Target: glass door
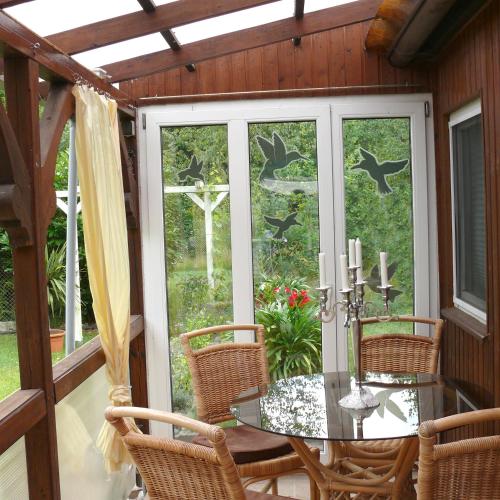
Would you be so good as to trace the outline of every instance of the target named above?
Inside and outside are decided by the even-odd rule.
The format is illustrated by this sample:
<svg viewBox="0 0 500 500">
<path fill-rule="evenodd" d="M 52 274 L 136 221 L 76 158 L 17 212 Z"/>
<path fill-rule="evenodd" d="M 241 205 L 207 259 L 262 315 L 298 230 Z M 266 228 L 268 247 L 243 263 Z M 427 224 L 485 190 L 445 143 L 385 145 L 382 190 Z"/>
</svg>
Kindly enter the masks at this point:
<svg viewBox="0 0 500 500">
<path fill-rule="evenodd" d="M 374 103 L 362 105 L 340 105 L 333 107 L 332 114 L 335 160 L 339 168 L 334 169 L 336 205 L 337 237 L 338 241 L 360 238 L 363 245 L 363 278 L 365 282 L 365 300 L 368 304 L 367 316 L 383 314 L 382 297 L 377 287 L 380 283 L 380 251 L 387 252 L 388 279 L 392 285 L 389 295 L 389 314 L 393 316 L 410 315 L 429 316 L 431 312 L 431 286 L 429 275 L 431 256 L 429 233 L 426 127 L 423 103 L 393 103 L 388 104 Z M 383 322 L 367 325 L 364 329 L 364 334 L 388 333 L 429 334 L 428 328 L 421 324 L 414 329 L 413 323 Z M 337 328 L 345 333 L 338 338 L 338 359 L 340 367 L 354 367 L 351 340 L 338 317 Z"/>
<path fill-rule="evenodd" d="M 380 96 L 369 98 L 327 98 L 231 103 L 211 103 L 147 108 L 142 136 L 140 181 L 149 397 L 151 407 L 195 415 L 189 370 L 178 340 L 181 333 L 222 323 L 264 323 L 272 379 L 307 373 L 344 370 L 349 368 L 348 335 L 343 325 L 344 313 L 339 310 L 331 323 L 318 321 L 319 252 L 325 252 L 326 283 L 333 286 L 328 301 L 337 300 L 341 277 L 335 271 L 339 254 L 345 252 L 347 239 L 359 237 L 364 245 L 364 277 L 367 282 L 367 299 L 380 309 L 378 255 L 381 250 L 389 253 L 389 277 L 394 286 L 390 306 L 393 314 L 437 315 L 437 284 L 429 278 L 436 275 L 435 216 L 429 212 L 427 195 L 433 191 L 432 178 L 428 178 L 427 128 L 423 97 Z M 214 341 L 253 341 L 252 332 L 240 332 Z M 171 434 L 173 430 L 155 425 L 155 432 Z"/>
<path fill-rule="evenodd" d="M 219 324 L 233 323 L 263 323 L 266 327 L 271 377 L 276 378 L 333 369 L 335 362 L 333 323 L 324 327 L 318 318 L 318 252 L 333 245 L 333 214 L 330 119 L 328 106 L 309 109 L 273 109 L 218 113 L 218 121 L 208 112 L 160 113 L 148 115 L 146 139 L 147 171 L 142 182 L 143 214 L 145 293 L 145 311 L 149 330 L 150 404 L 192 416 L 196 414 L 188 368 L 179 340 L 181 333 Z M 237 332 L 214 341 L 252 341 L 250 332 Z M 327 278 L 334 283 L 333 266 L 327 266 Z M 173 429 L 176 438 L 182 438 L 180 431 Z"/>
</svg>

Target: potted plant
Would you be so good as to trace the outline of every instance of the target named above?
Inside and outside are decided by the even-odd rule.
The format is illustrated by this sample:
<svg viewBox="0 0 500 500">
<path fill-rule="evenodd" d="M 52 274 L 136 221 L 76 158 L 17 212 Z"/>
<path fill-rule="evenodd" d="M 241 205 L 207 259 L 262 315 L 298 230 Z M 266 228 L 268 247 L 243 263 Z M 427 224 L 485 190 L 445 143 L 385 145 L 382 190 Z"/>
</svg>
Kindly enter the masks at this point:
<svg viewBox="0 0 500 500">
<path fill-rule="evenodd" d="M 47 293 L 50 315 L 52 319 L 60 317 L 65 307 L 66 292 L 65 273 L 66 271 L 65 266 L 66 246 L 64 243 L 61 247 L 49 251 L 46 245 L 45 250 L 46 274 L 47 278 Z M 64 346 L 64 342 L 65 330 L 62 329 L 50 328 L 51 352 L 59 352 L 63 350 Z"/>
<path fill-rule="evenodd" d="M 260 288 L 260 294 L 257 299 L 256 321 L 264 326 L 266 331 L 265 341 L 268 354 L 269 366 L 271 376 L 274 380 L 298 375 L 315 373 L 321 371 L 321 324 L 317 317 L 318 309 L 316 301 L 312 300 L 309 294 L 307 285 L 300 280 L 290 280 L 287 285 L 285 280 L 270 279 L 264 282 Z"/>
</svg>

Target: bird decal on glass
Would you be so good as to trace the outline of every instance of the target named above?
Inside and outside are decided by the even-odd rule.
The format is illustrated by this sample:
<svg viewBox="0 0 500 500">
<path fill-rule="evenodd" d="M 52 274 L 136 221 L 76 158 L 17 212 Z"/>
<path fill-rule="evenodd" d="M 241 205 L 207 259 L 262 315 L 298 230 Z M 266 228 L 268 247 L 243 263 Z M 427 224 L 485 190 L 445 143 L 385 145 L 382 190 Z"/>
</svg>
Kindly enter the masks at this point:
<svg viewBox="0 0 500 500">
<path fill-rule="evenodd" d="M 380 274 L 378 265 L 374 265 L 372 269 L 368 278 L 366 278 L 366 282 L 370 289 L 378 294 L 381 291 L 376 287 L 380 285 Z M 401 295 L 403 292 L 394 288 L 390 288 L 388 297 L 390 301 L 394 302 L 397 296 Z M 394 262 L 388 266 L 388 280 L 390 281 L 396 271 L 398 264 L 397 262 Z"/>
<path fill-rule="evenodd" d="M 189 176 L 193 180 L 198 180 L 205 181 L 204 176 L 201 172 L 203 165 L 203 161 L 199 162 L 194 154 L 191 158 L 189 167 L 183 170 L 178 173 L 178 177 L 180 182 L 185 181 Z"/>
<path fill-rule="evenodd" d="M 307 159 L 296 151 L 287 152 L 284 142 L 276 132 L 273 132 L 273 143 L 261 136 L 257 136 L 256 138 L 260 148 L 266 160 L 263 168 L 260 173 L 259 178 L 261 181 L 265 179 L 276 179 L 275 175 L 275 171 L 286 167 L 295 161 Z"/>
<path fill-rule="evenodd" d="M 272 236 L 273 239 L 281 240 L 284 239 L 284 233 L 291 227 L 295 225 L 302 225 L 296 220 L 297 212 L 292 212 L 284 219 L 280 219 L 267 216 L 264 216 L 264 218 L 268 224 L 278 229 Z"/>
<path fill-rule="evenodd" d="M 386 176 L 394 175 L 405 169 L 409 162 L 408 159 L 393 161 L 385 161 L 380 164 L 375 156 L 363 148 L 358 148 L 362 158 L 362 160 L 351 168 L 365 170 L 371 179 L 377 183 L 378 191 L 381 195 L 387 195 L 393 191 L 387 182 Z"/>
</svg>

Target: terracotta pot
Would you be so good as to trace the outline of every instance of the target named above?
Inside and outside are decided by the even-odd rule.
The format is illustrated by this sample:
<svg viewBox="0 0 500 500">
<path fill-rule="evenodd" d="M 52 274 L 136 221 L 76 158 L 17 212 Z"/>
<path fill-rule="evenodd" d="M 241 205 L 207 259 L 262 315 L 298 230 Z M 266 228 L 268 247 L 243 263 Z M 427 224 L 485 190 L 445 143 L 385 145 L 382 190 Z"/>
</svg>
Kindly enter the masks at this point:
<svg viewBox="0 0 500 500">
<path fill-rule="evenodd" d="M 64 349 L 64 340 L 65 332 L 64 330 L 56 329 L 50 329 L 50 333 L 51 353 L 60 352 Z"/>
</svg>

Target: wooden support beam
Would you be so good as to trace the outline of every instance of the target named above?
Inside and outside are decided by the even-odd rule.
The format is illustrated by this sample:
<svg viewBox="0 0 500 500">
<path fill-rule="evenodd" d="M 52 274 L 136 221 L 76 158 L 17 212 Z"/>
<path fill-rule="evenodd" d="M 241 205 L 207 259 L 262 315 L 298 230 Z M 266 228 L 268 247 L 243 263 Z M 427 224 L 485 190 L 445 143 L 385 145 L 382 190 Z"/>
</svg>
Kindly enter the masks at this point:
<svg viewBox="0 0 500 500">
<path fill-rule="evenodd" d="M 296 19 L 300 19 L 304 17 L 304 12 L 305 0 L 295 0 L 295 4 L 294 15 Z"/>
<path fill-rule="evenodd" d="M 34 0 L 0 0 L 0 8 L 2 9 L 6 8 L 25 3 L 33 1 Z"/>
<path fill-rule="evenodd" d="M 3 105 L 0 103 L 0 226 L 5 228 L 9 236 L 10 244 L 14 247 L 31 245 L 33 241 L 33 229 L 31 217 L 31 190 L 29 174 L 15 134 Z"/>
<path fill-rule="evenodd" d="M 138 209 L 137 205 L 138 197 L 138 188 L 136 179 L 134 175 L 133 168 L 129 153 L 125 139 L 121 122 L 119 122 L 119 132 L 120 148 L 122 168 L 122 173 L 124 193 L 126 209 L 127 226 L 134 229 L 138 227 Z"/>
<path fill-rule="evenodd" d="M 261 5 L 269 3 L 277 0 L 179 0 L 179 1 L 159 6 L 152 12 L 135 12 L 73 29 L 46 37 L 49 41 L 68 54 L 73 54 L 142 36 L 167 30 L 175 27 Z"/>
<path fill-rule="evenodd" d="M 48 226 L 56 211 L 56 196 L 54 188 L 53 181 L 55 174 L 57 154 L 60 141 L 65 125 L 74 113 L 74 98 L 71 91 L 73 85 L 62 83 L 53 83 L 50 88 L 40 125 L 41 159 L 41 165 L 45 172 L 43 189 L 45 193 L 44 203 L 39 209 L 43 215 Z"/>
<path fill-rule="evenodd" d="M 136 112 L 128 107 L 135 104 L 124 92 L 117 89 L 108 82 L 102 79 L 51 44 L 45 39 L 37 35 L 4 12 L 0 10 L 0 55 L 12 54 L 12 50 L 37 62 L 40 66 L 40 75 L 44 80 L 57 82 L 64 81 L 76 83 L 81 77 L 97 89 L 105 91 L 113 98 L 117 100 L 120 111 L 134 118 Z"/>
<path fill-rule="evenodd" d="M 18 391 L 0 402 L 0 427 L 2 431 L 0 434 L 0 455 L 3 453 L 42 419 L 46 414 L 46 408 L 44 391 L 37 389 Z"/>
<path fill-rule="evenodd" d="M 293 17 L 251 28 L 199 41 L 183 46 L 181 51 L 177 52 L 166 50 L 144 55 L 104 66 L 112 82 L 117 82 L 145 76 L 191 63 L 195 63 L 221 56 L 290 39 L 365 21 L 373 18 L 379 5 L 379 0 L 360 0 L 355 2 L 333 7 L 304 15 L 301 20 L 297 20 Z"/>
<path fill-rule="evenodd" d="M 8 115 L 25 161 L 30 178 L 31 196 L 31 218 L 33 226 L 33 246 L 13 249 L 14 286 L 16 309 L 16 326 L 20 367 L 21 389 L 37 389 L 44 391 L 46 410 L 46 414 L 25 436 L 28 479 L 30 498 L 47 498 L 59 500 L 60 496 L 55 415 L 52 374 L 52 361 L 50 347 L 47 290 L 47 279 L 45 269 L 45 249 L 47 229 L 47 222 L 38 210 L 43 204 L 45 193 L 42 188 L 47 182 L 44 178 L 45 171 L 41 167 L 38 88 L 39 68 L 35 61 L 27 57 L 17 56 L 5 58 L 5 86 Z M 6 15 L 0 12 L 0 19 Z"/>
</svg>

